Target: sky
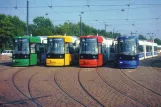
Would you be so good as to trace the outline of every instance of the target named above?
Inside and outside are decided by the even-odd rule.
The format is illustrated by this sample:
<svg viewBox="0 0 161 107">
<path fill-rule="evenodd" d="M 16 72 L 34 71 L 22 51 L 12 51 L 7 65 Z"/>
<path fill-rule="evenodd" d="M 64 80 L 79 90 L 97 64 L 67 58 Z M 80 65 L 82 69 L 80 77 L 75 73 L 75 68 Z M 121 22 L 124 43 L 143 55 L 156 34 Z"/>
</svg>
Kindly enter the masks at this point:
<svg viewBox="0 0 161 107">
<path fill-rule="evenodd" d="M 54 25 L 57 25 L 62 24 L 67 21 L 69 22 L 76 23 L 80 21 L 80 14 L 82 17 L 82 21 L 86 24 L 91 26 L 97 29 L 105 29 L 105 24 L 107 24 L 106 29 L 106 31 L 111 32 L 118 32 L 122 34 L 123 35 L 131 35 L 131 32 L 136 33 L 132 35 L 137 35 L 141 34 L 146 36 L 148 38 L 151 36 L 153 36 L 161 39 L 161 25 L 160 27 L 161 21 L 161 0 L 28 0 L 29 1 L 29 23 L 33 23 L 32 20 L 38 16 L 42 16 L 48 18 L 52 21 Z M 0 13 L 3 14 L 10 15 L 14 16 L 14 15 L 18 16 L 21 20 L 26 21 L 26 0 L 1 0 L 0 5 Z"/>
</svg>

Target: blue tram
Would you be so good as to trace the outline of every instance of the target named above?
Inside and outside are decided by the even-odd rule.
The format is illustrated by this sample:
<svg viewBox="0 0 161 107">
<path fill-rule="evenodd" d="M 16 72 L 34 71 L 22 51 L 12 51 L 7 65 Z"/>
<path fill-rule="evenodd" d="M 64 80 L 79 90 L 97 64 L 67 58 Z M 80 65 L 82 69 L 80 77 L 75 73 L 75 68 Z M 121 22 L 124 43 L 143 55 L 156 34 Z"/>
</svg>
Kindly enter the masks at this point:
<svg viewBox="0 0 161 107">
<path fill-rule="evenodd" d="M 116 54 L 116 59 L 117 63 L 116 61 L 118 67 L 121 68 L 135 68 L 139 65 L 139 61 L 138 46 L 138 41 L 139 43 L 138 37 L 134 36 L 120 36 L 116 38 L 117 43 L 116 46 L 117 49 Z"/>
</svg>

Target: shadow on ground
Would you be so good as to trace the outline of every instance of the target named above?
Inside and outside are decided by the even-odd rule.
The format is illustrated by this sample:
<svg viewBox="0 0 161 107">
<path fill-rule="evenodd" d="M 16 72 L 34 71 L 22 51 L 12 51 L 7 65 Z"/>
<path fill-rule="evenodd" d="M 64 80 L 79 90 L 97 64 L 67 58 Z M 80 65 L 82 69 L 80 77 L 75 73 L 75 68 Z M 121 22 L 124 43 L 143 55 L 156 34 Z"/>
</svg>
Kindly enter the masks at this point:
<svg viewBox="0 0 161 107">
<path fill-rule="evenodd" d="M 145 60 L 140 61 L 140 66 L 147 67 L 152 67 L 161 68 L 161 56 L 157 56 L 157 57 L 145 59 Z"/>
<path fill-rule="evenodd" d="M 3 61 L 5 62 L 0 62 L 0 65 L 5 66 L 12 67 L 12 61 Z"/>
</svg>

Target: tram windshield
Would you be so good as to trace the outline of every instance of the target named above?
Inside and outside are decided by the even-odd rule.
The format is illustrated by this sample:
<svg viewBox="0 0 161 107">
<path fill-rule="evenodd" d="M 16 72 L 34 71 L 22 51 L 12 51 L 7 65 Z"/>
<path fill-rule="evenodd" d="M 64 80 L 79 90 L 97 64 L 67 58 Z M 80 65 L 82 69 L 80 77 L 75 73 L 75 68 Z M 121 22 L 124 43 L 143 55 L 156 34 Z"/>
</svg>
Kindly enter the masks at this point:
<svg viewBox="0 0 161 107">
<path fill-rule="evenodd" d="M 80 50 L 80 54 L 98 54 L 98 48 L 97 39 L 95 38 L 83 38 L 81 39 Z"/>
<path fill-rule="evenodd" d="M 26 38 L 16 38 L 18 39 L 14 39 L 14 49 L 13 54 L 29 54 L 29 40 Z"/>
<path fill-rule="evenodd" d="M 48 41 L 48 47 L 47 45 L 48 49 L 47 47 L 47 53 L 50 54 L 64 54 L 64 39 L 62 38 L 49 38 Z"/>
<path fill-rule="evenodd" d="M 137 53 L 137 45 L 136 38 L 127 38 L 123 39 L 119 39 L 118 42 L 118 52 L 119 54 L 130 55 L 136 55 Z"/>
</svg>

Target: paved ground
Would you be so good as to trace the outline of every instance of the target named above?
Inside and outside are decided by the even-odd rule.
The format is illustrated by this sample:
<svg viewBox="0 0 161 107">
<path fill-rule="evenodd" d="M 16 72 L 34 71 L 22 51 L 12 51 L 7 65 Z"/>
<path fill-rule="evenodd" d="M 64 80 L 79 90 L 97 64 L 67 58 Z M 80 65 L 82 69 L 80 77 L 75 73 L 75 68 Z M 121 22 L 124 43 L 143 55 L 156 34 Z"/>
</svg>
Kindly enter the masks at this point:
<svg viewBox="0 0 161 107">
<path fill-rule="evenodd" d="M 90 68 L 68 67 L 45 67 L 41 66 L 23 67 L 11 67 L 11 64 L 8 62 L 0 61 L 0 107 L 62 107 L 161 107 L 161 63 L 161 57 L 149 59 L 140 62 L 142 63 L 140 65 L 137 69 L 119 69 L 113 68 L 112 64 L 107 64 L 106 66 L 98 68 Z"/>
</svg>

